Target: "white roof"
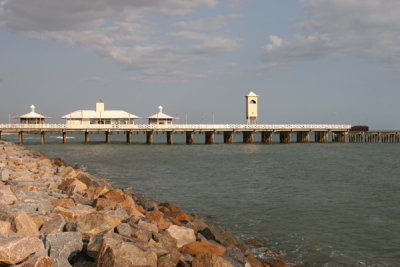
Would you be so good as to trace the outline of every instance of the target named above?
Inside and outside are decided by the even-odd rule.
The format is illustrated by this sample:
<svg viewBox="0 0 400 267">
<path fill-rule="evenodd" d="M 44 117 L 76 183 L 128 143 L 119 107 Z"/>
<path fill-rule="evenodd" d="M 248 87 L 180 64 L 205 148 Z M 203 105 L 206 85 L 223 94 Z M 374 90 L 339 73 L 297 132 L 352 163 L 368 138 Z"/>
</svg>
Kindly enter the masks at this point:
<svg viewBox="0 0 400 267">
<path fill-rule="evenodd" d="M 158 108 L 159 111 L 155 114 L 147 118 L 150 119 L 172 119 L 174 118 L 170 116 L 165 114 L 162 112 L 163 108 L 164 107 L 160 106 Z"/>
<path fill-rule="evenodd" d="M 259 96 L 257 95 L 252 91 L 246 96 Z"/>
<path fill-rule="evenodd" d="M 62 117 L 60 118 L 67 119 L 138 119 L 139 117 L 137 116 L 121 110 L 108 110 L 101 112 L 97 112 L 93 110 L 77 110 Z"/>
<path fill-rule="evenodd" d="M 47 117 L 42 115 L 35 112 L 35 107 L 36 106 L 32 105 L 29 107 L 31 108 L 31 112 L 30 112 L 19 117 L 19 118 L 26 119 L 44 119 L 49 118 L 51 117 Z"/>
</svg>

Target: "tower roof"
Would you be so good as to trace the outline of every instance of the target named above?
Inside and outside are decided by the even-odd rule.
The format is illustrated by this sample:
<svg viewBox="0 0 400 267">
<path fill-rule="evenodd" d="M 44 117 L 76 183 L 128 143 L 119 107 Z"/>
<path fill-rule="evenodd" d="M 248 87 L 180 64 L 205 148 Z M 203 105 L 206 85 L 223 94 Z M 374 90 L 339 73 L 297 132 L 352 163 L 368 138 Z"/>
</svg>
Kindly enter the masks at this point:
<svg viewBox="0 0 400 267">
<path fill-rule="evenodd" d="M 31 111 L 32 112 L 30 112 L 19 117 L 19 118 L 26 119 L 44 119 L 49 118 L 51 117 L 47 117 L 42 115 L 35 112 L 35 106 L 33 105 L 30 106 Z"/>
<path fill-rule="evenodd" d="M 247 96 L 248 97 L 250 96 L 254 97 L 254 96 L 258 97 L 258 95 L 256 95 L 252 90 Z"/>
</svg>

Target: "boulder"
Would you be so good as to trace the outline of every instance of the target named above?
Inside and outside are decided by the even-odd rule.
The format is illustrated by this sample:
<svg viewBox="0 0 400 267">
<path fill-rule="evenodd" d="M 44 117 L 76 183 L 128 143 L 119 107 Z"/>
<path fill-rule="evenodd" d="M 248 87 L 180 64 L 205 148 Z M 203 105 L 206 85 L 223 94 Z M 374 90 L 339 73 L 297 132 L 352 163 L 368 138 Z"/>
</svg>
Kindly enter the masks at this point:
<svg viewBox="0 0 400 267">
<path fill-rule="evenodd" d="M 11 228 L 11 225 L 9 221 L 0 221 L 0 233 L 7 237 L 8 237 L 9 232 Z"/>
<path fill-rule="evenodd" d="M 172 249 L 177 249 L 177 240 L 171 236 L 168 232 L 164 231 L 160 231 L 159 233 L 153 233 L 153 239 L 157 242 L 161 243 L 163 248 Z"/>
<path fill-rule="evenodd" d="M 173 267 L 177 266 L 180 260 L 180 255 L 176 253 L 169 253 L 169 254 L 159 257 L 157 264 L 157 267 Z"/>
<path fill-rule="evenodd" d="M 131 228 L 131 236 L 133 237 L 141 240 L 147 242 L 152 238 L 152 233 L 145 229 L 140 227 L 141 226 L 136 225 L 132 225 Z"/>
<path fill-rule="evenodd" d="M 40 229 L 40 233 L 43 234 L 54 234 L 63 232 L 64 227 L 66 223 L 66 222 L 63 215 L 57 214 L 53 214 L 49 220 L 43 223 L 43 224 Z"/>
<path fill-rule="evenodd" d="M 114 210 L 118 204 L 114 201 L 103 198 L 97 198 L 94 203 L 94 207 L 95 207 L 97 211 L 102 210 Z"/>
<path fill-rule="evenodd" d="M 177 240 L 177 247 L 179 248 L 189 243 L 196 241 L 196 238 L 193 230 L 188 228 L 174 225 L 172 225 L 166 230 L 171 236 Z"/>
<path fill-rule="evenodd" d="M 62 232 L 64 233 L 50 234 L 46 235 L 44 242 L 46 248 L 52 261 L 52 267 L 62 267 L 73 266 L 68 262 L 76 258 L 80 254 L 83 247 L 82 236 L 79 232 Z"/>
<path fill-rule="evenodd" d="M 78 216 L 78 214 L 74 211 L 73 210 L 57 206 L 59 207 L 55 207 L 52 212 L 55 213 L 60 214 L 64 216 L 68 222 L 70 222 L 75 221 Z"/>
<path fill-rule="evenodd" d="M 37 227 L 35 223 L 29 215 L 23 211 L 20 211 L 13 214 L 12 214 L 9 220 L 11 224 L 11 229 L 16 233 L 25 236 L 30 236 L 34 237 L 39 236 L 39 232 Z"/>
<path fill-rule="evenodd" d="M 132 194 L 133 198 L 137 204 L 138 204 L 144 208 L 144 210 L 149 211 L 156 209 L 158 205 L 157 204 L 154 200 L 149 199 L 143 196 L 145 195 L 142 194 Z"/>
<path fill-rule="evenodd" d="M 57 174 L 60 176 L 64 178 L 74 178 L 76 177 L 76 173 L 74 169 L 72 167 L 68 166 L 69 167 L 65 167 L 60 173 Z"/>
<path fill-rule="evenodd" d="M 5 239 L 0 239 L 0 264 L 15 264 L 21 262 L 25 259 L 32 254 L 40 251 L 44 249 L 43 242 L 39 239 L 35 237 L 26 236 L 24 237 L 12 237 Z"/>
<path fill-rule="evenodd" d="M 102 186 L 98 187 L 92 186 L 87 189 L 85 194 L 84 197 L 88 199 L 95 199 L 109 191 L 109 188 L 106 186 Z"/>
<path fill-rule="evenodd" d="M 138 247 L 134 243 L 128 242 L 122 242 L 119 240 L 111 237 L 107 237 L 103 239 L 103 244 L 97 259 L 97 267 L 122 266 L 146 266 L 157 267 L 157 255 L 154 251 L 150 250 L 144 250 Z"/>
<path fill-rule="evenodd" d="M 158 229 L 160 230 L 164 230 L 171 226 L 171 223 L 165 220 L 163 215 L 160 211 L 156 210 L 153 211 L 149 212 L 148 211 L 145 215 L 145 216 L 154 220 L 157 224 Z"/>
<path fill-rule="evenodd" d="M 110 235 L 112 233 L 109 231 L 104 231 L 97 234 L 91 236 L 87 246 L 87 255 L 91 258 L 96 260 L 103 244 L 103 240 L 106 235 Z"/>
<path fill-rule="evenodd" d="M 52 263 L 51 258 L 46 255 L 43 253 L 37 253 L 31 256 L 26 260 L 22 263 L 15 266 L 16 267 L 52 267 Z"/>
<path fill-rule="evenodd" d="M 1 170 L 0 173 L 0 180 L 3 181 L 7 181 L 9 178 L 9 174 L 7 170 Z"/>
<path fill-rule="evenodd" d="M 59 185 L 58 189 L 65 191 L 66 191 L 72 188 L 72 187 L 76 187 L 75 188 L 71 190 L 74 192 L 85 191 L 87 188 L 86 184 L 83 183 L 77 179 L 72 178 L 68 178 L 70 179 L 66 179 L 61 185 Z"/>
<path fill-rule="evenodd" d="M 104 198 L 108 200 L 111 200 L 119 204 L 123 207 L 124 207 L 128 214 L 131 215 L 130 213 L 132 209 L 135 210 L 135 204 L 133 199 L 129 195 L 125 193 L 120 189 L 113 189 L 115 190 L 111 190 L 102 195 L 102 198 Z"/>
<path fill-rule="evenodd" d="M 176 220 L 181 222 L 184 221 L 189 221 L 187 222 L 191 221 L 192 218 L 188 215 L 182 211 L 177 211 L 179 212 L 167 212 L 166 215 Z"/>
<path fill-rule="evenodd" d="M 67 207 L 71 207 L 75 206 L 75 202 L 71 199 L 53 199 L 50 201 L 51 205 L 52 205 L 56 207 L 56 206 Z"/>
<path fill-rule="evenodd" d="M 132 229 L 130 225 L 127 223 L 120 223 L 116 228 L 118 234 L 121 234 L 119 235 L 130 237 L 132 233 Z"/>
<path fill-rule="evenodd" d="M 5 204 L 9 205 L 14 203 L 14 202 L 18 200 L 16 196 L 11 190 L 7 189 L 0 189 L 0 204 Z"/>
<path fill-rule="evenodd" d="M 242 252 L 239 248 L 227 248 L 226 251 L 225 255 L 229 257 L 242 264 L 243 265 L 245 265 L 246 261 L 246 258 Z"/>
<path fill-rule="evenodd" d="M 202 254 L 197 255 L 192 262 L 192 267 L 207 267 L 211 266 L 226 267 L 234 267 L 234 265 L 220 256 L 219 256 L 215 254 L 206 253 L 202 253 Z"/>
<path fill-rule="evenodd" d="M 182 210 L 178 207 L 173 204 L 174 203 L 167 202 L 166 203 L 162 203 L 158 206 L 166 207 L 170 212 L 181 212 Z"/>
<path fill-rule="evenodd" d="M 92 236 L 104 231 L 113 230 L 121 221 L 104 213 L 100 212 L 94 212 L 79 217 L 76 221 L 77 225 L 77 231 L 82 234 L 84 240 L 89 240 L 91 236 Z"/>
<path fill-rule="evenodd" d="M 153 233 L 157 233 L 158 231 L 157 223 L 152 219 L 150 218 L 142 217 L 137 223 L 137 224 L 139 227 L 144 229 L 148 231 Z"/>
<path fill-rule="evenodd" d="M 179 251 L 184 254 L 189 254 L 193 256 L 200 255 L 198 254 L 205 253 L 210 253 L 214 254 L 221 255 L 225 254 L 226 250 L 225 247 L 219 245 L 213 244 L 212 243 L 207 241 L 201 242 L 196 241 L 187 244 L 178 249 L 180 250 Z"/>
</svg>

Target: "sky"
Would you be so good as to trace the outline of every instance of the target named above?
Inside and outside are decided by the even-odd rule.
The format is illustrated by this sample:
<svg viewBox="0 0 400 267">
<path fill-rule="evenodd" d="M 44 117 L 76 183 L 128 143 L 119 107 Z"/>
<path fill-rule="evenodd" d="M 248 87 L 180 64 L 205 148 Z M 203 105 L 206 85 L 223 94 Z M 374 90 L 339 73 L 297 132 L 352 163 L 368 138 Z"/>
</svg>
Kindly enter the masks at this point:
<svg viewBox="0 0 400 267">
<path fill-rule="evenodd" d="M 367 125 L 376 130 L 400 129 L 400 0 L 150 0 L 92 0 L 88 1 L 64 0 L 0 0 L 0 123 L 8 123 L 9 114 L 18 116 L 29 112 L 29 106 L 35 104 L 36 111 L 52 118 L 48 122 L 61 123 L 61 116 L 80 109 L 94 109 L 96 101 L 103 100 L 107 110 L 124 110 L 141 117 L 147 117 L 157 112 L 157 107 L 162 104 L 165 113 L 179 118 L 178 123 L 184 123 L 186 113 L 189 123 L 211 123 L 214 112 L 215 123 L 245 123 L 245 95 L 252 91 L 259 95 L 258 110 L 259 114 L 258 123 L 273 124 L 335 123 L 340 124 Z"/>
</svg>

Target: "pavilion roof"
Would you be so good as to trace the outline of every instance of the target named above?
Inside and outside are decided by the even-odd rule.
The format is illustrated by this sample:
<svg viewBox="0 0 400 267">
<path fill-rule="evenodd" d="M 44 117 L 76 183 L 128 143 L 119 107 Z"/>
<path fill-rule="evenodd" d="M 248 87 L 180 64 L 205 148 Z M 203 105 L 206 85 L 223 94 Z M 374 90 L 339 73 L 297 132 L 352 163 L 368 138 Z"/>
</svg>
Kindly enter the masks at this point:
<svg viewBox="0 0 400 267">
<path fill-rule="evenodd" d="M 101 112 L 97 112 L 93 110 L 78 110 L 71 113 L 65 115 L 60 118 L 67 119 L 138 119 L 139 117 L 133 114 L 120 110 L 108 110 Z"/>
</svg>

